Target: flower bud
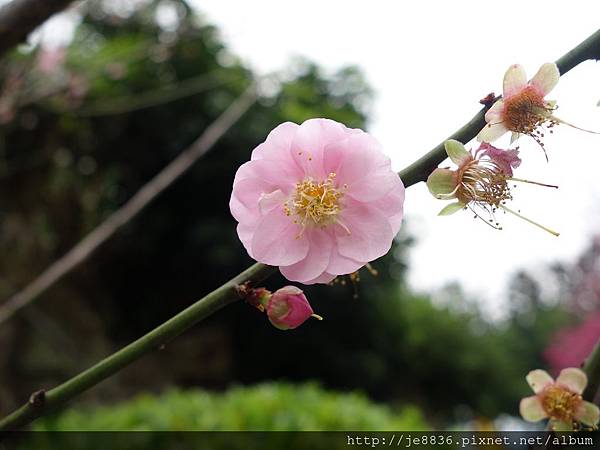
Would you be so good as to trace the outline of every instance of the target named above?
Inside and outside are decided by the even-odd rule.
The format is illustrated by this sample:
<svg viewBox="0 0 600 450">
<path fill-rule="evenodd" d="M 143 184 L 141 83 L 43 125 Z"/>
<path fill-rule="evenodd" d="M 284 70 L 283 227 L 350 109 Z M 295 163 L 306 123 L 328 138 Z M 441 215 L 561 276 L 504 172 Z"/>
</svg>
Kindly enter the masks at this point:
<svg viewBox="0 0 600 450">
<path fill-rule="evenodd" d="M 302 290 L 294 286 L 286 286 L 273 293 L 267 306 L 267 314 L 270 321 L 275 327 L 282 330 L 295 329 L 312 316 L 320 320 L 323 318 L 315 314 Z"/>
</svg>

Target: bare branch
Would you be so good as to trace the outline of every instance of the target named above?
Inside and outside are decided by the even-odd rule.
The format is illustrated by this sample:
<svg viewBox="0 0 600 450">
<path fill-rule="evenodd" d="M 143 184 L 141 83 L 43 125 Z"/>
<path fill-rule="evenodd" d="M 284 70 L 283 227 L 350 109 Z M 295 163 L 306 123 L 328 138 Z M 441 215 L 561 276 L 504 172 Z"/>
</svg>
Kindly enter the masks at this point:
<svg viewBox="0 0 600 450">
<path fill-rule="evenodd" d="M 22 290 L 6 301 L 0 308 L 0 324 L 6 321 L 20 309 L 31 303 L 41 294 L 86 260 L 96 249 L 116 233 L 119 229 L 130 221 L 161 193 L 182 175 L 200 158 L 228 131 L 256 100 L 256 92 L 253 84 L 213 123 L 206 130 L 189 148 L 185 150 L 159 173 L 147 183 L 126 203 L 112 214 L 69 251 L 45 270 L 41 274 Z"/>
</svg>

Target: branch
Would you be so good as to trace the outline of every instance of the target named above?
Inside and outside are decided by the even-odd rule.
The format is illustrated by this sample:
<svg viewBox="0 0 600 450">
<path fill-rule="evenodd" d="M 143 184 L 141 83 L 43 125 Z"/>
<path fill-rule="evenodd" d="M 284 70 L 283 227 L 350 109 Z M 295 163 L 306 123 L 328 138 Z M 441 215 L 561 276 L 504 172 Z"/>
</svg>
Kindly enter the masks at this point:
<svg viewBox="0 0 600 450">
<path fill-rule="evenodd" d="M 63 405 L 91 387 L 106 379 L 145 354 L 181 334 L 203 319 L 227 305 L 239 299 L 237 287 L 245 283 L 255 284 L 276 272 L 277 268 L 257 263 L 248 269 L 218 288 L 151 332 L 108 357 L 94 366 L 48 392 L 39 391 L 31 395 L 29 402 L 0 421 L 0 431 L 14 430 L 28 424 L 36 418 Z M 436 166 L 446 158 L 442 143 L 416 162 L 400 172 L 407 187 L 425 180 L 430 172 L 430 168 Z M 559 60 L 563 74 L 582 61 L 600 57 L 599 45 L 596 41 L 600 41 L 600 30 Z M 485 108 L 452 136 L 468 141 L 475 137 L 481 127 L 479 125 L 485 111 Z M 596 349 L 588 362 L 588 368 L 594 367 L 594 378 L 600 370 L 600 350 Z"/>
<path fill-rule="evenodd" d="M 21 291 L 11 297 L 0 308 L 0 325 L 13 316 L 17 311 L 33 302 L 37 297 L 48 289 L 88 258 L 96 249 L 110 238 L 122 227 L 136 216 L 161 193 L 182 175 L 200 158 L 228 131 L 256 100 L 255 88 L 253 84 L 218 118 L 205 131 L 189 148 L 184 151 L 152 179 L 138 190 L 136 194 L 120 208 L 113 213 L 68 252 L 56 261 Z"/>
<path fill-rule="evenodd" d="M 51 16 L 67 7 L 74 0 L 14 0 L 0 8 L 0 57 L 6 53 L 11 48 L 25 40 L 28 35 Z"/>
<path fill-rule="evenodd" d="M 39 391 L 33 394 L 28 403 L 0 421 L 0 431 L 14 430 L 23 426 L 38 417 L 59 407 L 69 400 L 109 377 L 150 351 L 158 348 L 205 318 L 238 299 L 237 287 L 242 284 L 248 282 L 255 284 L 266 278 L 275 272 L 277 268 L 257 263 L 217 289 L 204 297 L 151 332 L 66 382 L 47 392 Z"/>
</svg>

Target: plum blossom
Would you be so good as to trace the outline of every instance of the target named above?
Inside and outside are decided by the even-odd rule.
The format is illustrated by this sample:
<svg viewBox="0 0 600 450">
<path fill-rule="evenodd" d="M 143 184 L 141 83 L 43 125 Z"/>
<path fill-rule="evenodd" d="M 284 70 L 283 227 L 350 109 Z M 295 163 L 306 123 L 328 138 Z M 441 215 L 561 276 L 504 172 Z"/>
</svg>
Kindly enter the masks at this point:
<svg viewBox="0 0 600 450">
<path fill-rule="evenodd" d="M 264 288 L 260 288 L 252 289 L 246 293 L 246 300 L 262 312 L 266 312 L 269 320 L 273 326 L 281 330 L 287 330 L 294 329 L 298 327 L 311 317 L 322 320 L 321 316 L 315 314 L 305 295 L 302 290 L 294 286 L 286 286 L 272 293 Z"/>
<path fill-rule="evenodd" d="M 526 73 L 522 66 L 518 64 L 511 65 L 505 74 L 503 82 L 503 98 L 495 102 L 485 115 L 485 119 L 487 123 L 477 136 L 477 140 L 481 142 L 492 142 L 508 132 L 512 132 L 512 141 L 517 140 L 520 134 L 526 134 L 532 137 L 543 146 L 541 140 L 544 135 L 540 128 L 545 125 L 550 129 L 560 122 L 552 113 L 556 107 L 554 101 L 548 101 L 544 98 L 557 85 L 560 75 L 559 70 L 555 63 L 547 63 L 542 65 L 536 74 L 531 80 L 527 81 Z"/>
<path fill-rule="evenodd" d="M 401 225 L 403 215 L 404 187 L 397 174 L 392 171 L 389 158 L 382 152 L 380 144 L 369 134 L 359 129 L 350 129 L 339 123 L 328 119 L 310 119 L 300 125 L 289 122 L 279 125 L 270 133 L 265 141 L 253 150 L 251 160 L 240 167 L 235 176 L 230 204 L 231 213 L 239 223 L 237 229 L 240 240 L 251 257 L 260 262 L 279 267 L 281 273 L 290 280 L 309 284 L 330 282 L 337 276 L 354 272 L 369 262 L 387 253 Z"/>
<path fill-rule="evenodd" d="M 520 403 L 520 414 L 526 421 L 535 422 L 550 417 L 552 430 L 559 431 L 572 430 L 575 422 L 579 422 L 595 429 L 600 419 L 600 411 L 596 404 L 583 400 L 582 394 L 588 382 L 586 374 L 578 368 L 566 368 L 561 371 L 556 381 L 544 370 L 533 370 L 527 375 L 526 380 L 534 392 L 534 396 L 523 398 Z"/>
<path fill-rule="evenodd" d="M 449 215 L 466 208 L 470 209 L 476 216 L 494 228 L 501 229 L 495 218 L 495 214 L 499 209 L 515 215 L 557 236 L 557 233 L 524 217 L 506 206 L 507 202 L 513 198 L 509 181 L 515 181 L 536 184 L 548 187 L 556 187 L 513 177 L 513 169 L 519 167 L 521 160 L 518 155 L 518 150 L 503 150 L 483 142 L 478 149 L 470 152 L 466 150 L 463 144 L 455 140 L 447 140 L 444 145 L 448 156 L 458 167 L 455 171 L 448 168 L 438 168 L 433 171 L 428 178 L 427 183 L 429 190 L 434 197 L 444 200 L 457 200 L 444 207 L 438 215 Z M 481 212 L 487 216 L 482 218 Z"/>
</svg>

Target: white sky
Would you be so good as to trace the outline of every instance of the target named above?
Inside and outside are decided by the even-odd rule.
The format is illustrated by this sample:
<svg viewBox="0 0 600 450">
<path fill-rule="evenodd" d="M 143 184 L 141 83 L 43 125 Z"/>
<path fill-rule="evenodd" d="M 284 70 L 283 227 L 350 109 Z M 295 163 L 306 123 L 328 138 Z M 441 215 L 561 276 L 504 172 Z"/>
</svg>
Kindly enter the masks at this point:
<svg viewBox="0 0 600 450">
<path fill-rule="evenodd" d="M 264 73 L 284 68 L 293 55 L 303 55 L 332 71 L 346 64 L 360 65 L 376 94 L 370 131 L 380 140 L 398 170 L 416 159 L 465 123 L 479 108 L 478 100 L 492 91 L 500 94 L 503 74 L 511 63 L 522 63 L 531 77 L 542 63 L 555 60 L 600 27 L 600 3 L 593 1 L 558 2 L 513 0 L 500 2 L 438 1 L 402 2 L 398 1 L 316 0 L 291 1 L 259 0 L 248 2 L 229 0 L 193 0 L 193 4 L 213 23 L 219 27 L 229 48 L 259 72 Z M 432 198 L 423 183 L 408 189 L 405 208 L 410 230 L 419 241 L 411 252 L 409 282 L 418 290 L 431 290 L 457 280 L 471 293 L 486 299 L 498 309 L 508 277 L 519 268 L 535 269 L 557 260 L 571 261 L 584 249 L 600 223 L 600 180 L 598 176 L 600 157 L 600 137 L 562 126 L 545 143 L 551 162 L 547 164 L 540 148 L 526 136 L 520 141 L 523 163 L 515 176 L 560 185 L 559 191 L 525 185 L 516 190 L 515 209 L 562 233 L 558 239 L 514 217 L 503 217 L 504 231 L 495 231 L 465 212 L 449 217 L 438 217 L 437 213 L 446 203 Z M 581 127 L 600 130 L 600 63 L 587 62 L 569 72 L 548 98 L 558 100 L 558 116 Z"/>
</svg>

